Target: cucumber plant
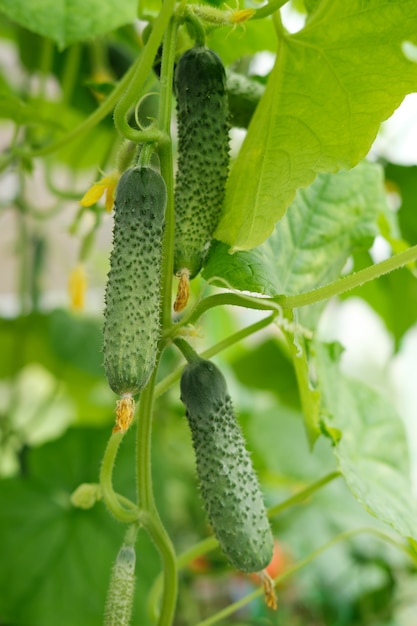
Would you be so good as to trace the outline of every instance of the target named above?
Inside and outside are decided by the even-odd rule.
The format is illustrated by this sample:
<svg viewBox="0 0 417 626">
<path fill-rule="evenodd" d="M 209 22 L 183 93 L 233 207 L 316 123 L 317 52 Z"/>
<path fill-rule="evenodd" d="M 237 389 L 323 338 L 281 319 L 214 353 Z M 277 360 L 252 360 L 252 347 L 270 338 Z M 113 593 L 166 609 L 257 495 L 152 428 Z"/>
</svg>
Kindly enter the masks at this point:
<svg viewBox="0 0 417 626">
<path fill-rule="evenodd" d="M 54 155 L 70 158 L 61 148 L 76 141 L 76 159 L 93 154 L 95 167 L 109 172 L 85 196 L 71 230 L 76 233 L 85 217 L 94 219 L 80 249 L 81 270 L 73 273 L 75 300 L 82 305 L 90 253 L 96 244 L 99 227 L 110 217 L 94 202 L 106 191 L 106 209 L 111 209 L 116 180 L 113 245 L 105 294 L 102 355 L 105 369 L 96 375 L 117 395 L 116 421 L 106 446 L 97 482 L 84 482 L 67 501 L 84 511 L 103 501 L 111 515 L 128 528 L 110 577 L 105 623 L 170 626 L 174 623 L 217 624 L 264 593 L 266 601 L 256 606 L 265 622 L 280 620 L 268 611 L 275 606 L 275 587 L 329 547 L 363 530 L 346 530 L 319 547 L 300 550 L 300 560 L 268 578 L 278 527 L 271 520 L 295 504 L 309 500 L 319 488 L 344 474 L 349 489 L 366 509 L 393 527 L 406 542 L 369 528 L 413 558 L 417 512 L 405 487 L 402 439 L 397 422 L 389 421 L 382 399 L 361 386 L 352 400 L 354 384 L 346 381 L 337 366 L 338 345 L 323 346 L 314 339 L 321 303 L 404 265 L 412 280 L 417 249 L 397 240 L 375 182 L 376 165 L 360 170 L 351 187 L 330 173 L 354 167 L 366 154 L 381 122 L 416 85 L 415 51 L 417 14 L 410 0 L 369 0 L 366 12 L 362 0 L 291 3 L 308 11 L 305 28 L 289 35 L 280 18 L 283 0 L 271 0 L 258 9 L 219 7 L 164 0 L 158 13 L 150 0 L 141 0 L 137 15 L 149 23 L 139 39 L 133 25 L 117 32 L 117 44 L 131 42 L 130 67 L 115 85 L 110 73 L 101 87 L 93 79 L 94 103 L 92 113 L 78 126 L 51 142 L 50 136 L 63 130 L 48 123 L 48 110 L 17 98 L 13 81 L 4 95 L 4 112 L 12 112 L 16 127 L 10 148 L 2 155 L 1 167 L 21 165 L 21 181 L 33 158 Z M 279 471 L 269 472 L 266 452 L 253 434 L 264 416 L 255 414 L 254 399 L 247 394 L 250 445 L 246 445 L 223 374 L 211 358 L 265 328 L 279 338 L 281 353 L 274 361 L 267 395 L 283 400 L 271 429 L 271 456 L 280 443 L 285 413 L 297 414 L 304 423 L 310 447 L 323 434 L 336 452 L 337 463 L 326 465 L 324 478 L 294 477 L 281 488 Z M 182 427 L 184 404 L 192 441 L 181 442 L 195 459 L 204 511 L 194 512 L 208 536 L 191 546 L 191 532 L 168 533 L 159 509 L 164 490 L 155 497 L 153 451 L 159 432 L 153 429 L 154 414 L 175 430 Z M 247 594 L 208 617 L 198 610 L 189 619 L 178 600 L 179 570 L 220 546 L 216 565 L 227 580 L 257 573 L 262 581 Z M 82 68 L 87 48 L 97 77 L 112 47 L 101 41 L 57 53 L 46 38 L 40 60 L 39 100 L 46 103 L 48 75 L 58 73 L 65 123 L 71 128 L 79 91 L 85 88 Z M 135 452 L 123 456 L 136 483 L 133 497 L 115 490 L 113 476 L 119 449 L 132 423 L 137 399 Z M 30 250 L 44 215 L 30 205 L 28 189 L 24 188 L 15 196 L 22 250 Z M 83 24 L 85 42 L 108 13 L 115 20 L 110 0 L 103 0 L 93 23 L 77 13 L 67 30 L 40 20 L 59 48 L 71 44 L 75 24 Z M 380 229 L 399 254 L 341 278 L 348 257 L 364 265 L 367 247 Z M 211 310 L 222 305 L 251 309 L 265 315 L 251 323 L 236 317 L 232 321 L 245 327 L 228 333 Z M 264 85 L 243 76 L 257 54 L 277 45 L 276 62 Z M 140 549 L 145 533 L 151 538 L 149 553 L 156 547 L 162 565 L 145 604 L 146 584 L 157 564 L 146 564 Z M 382 452 L 360 430 L 366 416 L 368 428 L 390 434 L 397 444 Z M 22 317 L 26 315 L 24 292 L 38 287 L 41 249 L 37 248 L 30 281 L 22 274 Z M 146 129 L 141 127 L 135 111 L 149 94 L 158 94 Z M 74 190 L 62 190 L 54 179 L 54 160 L 45 160 L 49 186 L 57 198 L 74 199 Z M 25 616 L 2 609 L 8 600 L 0 596 L 0 619 L 9 623 L 29 623 Z M 229 154 L 231 127 L 247 128 L 243 143 Z M 202 280 L 194 283 L 198 298 L 187 307 L 190 281 L 201 272 Z M 379 478 L 363 476 L 375 466 L 383 470 L 390 493 Z M 250 384 L 263 389 L 262 375 L 251 369 Z M 67 512 L 68 502 L 56 498 L 56 483 L 51 505 Z M 91 131 L 96 127 L 101 149 L 90 150 Z M 209 346 L 203 350 L 199 337 L 201 319 Z M 213 326 L 227 336 L 211 344 Z M 294 452 L 296 466 L 308 450 L 301 446 Z M 77 65 L 83 81 L 71 92 Z M 52 623 L 52 619 L 34 614 L 33 623 Z M 154 410 L 156 400 L 170 389 L 172 394 Z M 123 139 L 127 147 L 118 159 L 115 152 Z M 176 543 L 180 535 L 186 550 L 180 554 Z M 27 271 L 31 259 L 27 254 L 21 264 Z M 27 215 L 37 223 L 31 234 Z M 29 2 L 22 13 L 34 15 Z M 171 135 L 176 120 L 178 143 Z M 119 533 L 110 522 L 105 532 Z M 6 427 L 0 434 L 13 442 Z M 359 447 L 367 465 L 358 462 Z M 190 485 L 195 476 L 187 465 Z M 179 581 L 186 586 L 190 572 Z M 26 483 L 16 490 L 25 495 Z M 33 296 L 34 310 L 41 301 Z M 250 624 L 249 612 L 241 619 Z"/>
</svg>

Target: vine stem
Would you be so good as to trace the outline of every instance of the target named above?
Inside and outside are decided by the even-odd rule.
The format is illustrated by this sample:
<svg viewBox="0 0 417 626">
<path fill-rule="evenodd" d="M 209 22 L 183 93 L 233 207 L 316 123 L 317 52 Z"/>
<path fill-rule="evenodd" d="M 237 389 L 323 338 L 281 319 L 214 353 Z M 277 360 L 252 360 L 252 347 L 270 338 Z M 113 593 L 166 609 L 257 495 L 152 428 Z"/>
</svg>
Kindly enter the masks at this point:
<svg viewBox="0 0 417 626">
<path fill-rule="evenodd" d="M 414 559 L 408 547 L 388 534 L 377 529 L 364 527 L 350 530 L 340 533 L 324 544 L 312 552 L 306 557 L 274 579 L 274 586 L 276 586 L 309 564 L 323 553 L 342 541 L 345 541 L 357 535 L 368 533 L 378 537 L 383 540 L 388 542 L 395 546 L 406 554 L 410 558 Z M 202 621 L 198 622 L 196 626 L 210 626 L 224 619 L 243 607 L 256 598 L 263 595 L 263 588 L 258 589 L 242 598 L 238 601 L 229 605 L 214 615 Z"/>
<path fill-rule="evenodd" d="M 271 518 L 275 517 L 280 514 L 285 510 L 307 499 L 315 492 L 332 481 L 341 476 L 340 471 L 335 471 L 328 474 L 304 488 L 282 502 L 272 506 L 268 510 L 268 517 Z"/>
<path fill-rule="evenodd" d="M 259 9 L 255 10 L 255 11 L 251 19 L 262 19 L 271 15 L 277 11 L 286 4 L 288 0 L 272 0 Z"/>
<path fill-rule="evenodd" d="M 138 412 L 137 441 L 137 490 L 138 502 L 143 516 L 141 520 L 145 528 L 153 540 L 161 556 L 163 568 L 163 596 L 160 616 L 158 626 L 171 626 L 173 619 L 177 598 L 177 566 L 175 552 L 170 539 L 160 519 L 154 499 L 152 481 L 151 454 L 151 441 L 154 391 L 157 368 L 157 364 L 149 382 L 142 392 Z"/>
<path fill-rule="evenodd" d="M 136 102 L 139 94 L 148 75 L 151 71 L 156 54 L 169 25 L 175 6 L 177 0 L 165 0 L 160 11 L 158 16 L 153 23 L 151 33 L 141 56 L 127 87 L 126 91 L 120 99 L 114 111 L 114 118 L 115 126 L 123 136 L 133 141 L 144 141 L 147 133 L 151 134 L 149 140 L 159 140 L 161 131 L 159 130 L 145 131 L 138 131 L 131 127 L 127 120 L 127 115 L 131 106 Z"/>
<path fill-rule="evenodd" d="M 200 354 L 201 358 L 209 359 L 224 350 L 239 342 L 249 336 L 265 328 L 272 323 L 276 316 L 276 313 L 273 314 L 264 318 L 263 319 L 244 328 L 231 335 L 207 349 Z M 156 398 L 162 395 L 173 385 L 180 379 L 183 366 L 181 366 L 158 383 L 155 388 L 155 398 Z"/>
<path fill-rule="evenodd" d="M 344 293 L 402 267 L 413 261 L 417 260 L 417 246 L 413 246 L 402 252 L 396 254 L 385 260 L 341 278 L 325 286 L 294 296 L 278 296 L 273 300 L 278 303 L 284 308 L 296 308 L 316 303 Z"/>
<path fill-rule="evenodd" d="M 100 472 L 100 486 L 103 499 L 107 507 L 114 517 L 120 521 L 126 523 L 138 522 L 139 518 L 139 510 L 135 507 L 128 510 L 120 504 L 120 496 L 114 492 L 112 484 L 112 475 L 116 456 L 122 439 L 125 434 L 119 431 L 112 434 L 108 442 L 104 455 Z"/>
<path fill-rule="evenodd" d="M 168 25 L 165 36 L 161 63 L 160 96 L 158 118 L 158 124 L 163 136 L 159 146 L 159 153 L 161 173 L 165 181 L 167 192 L 167 202 L 165 220 L 165 229 L 163 247 L 163 258 L 161 288 L 161 321 L 163 331 L 172 325 L 172 288 L 174 245 L 175 219 L 174 214 L 174 183 L 173 164 L 172 143 L 170 134 L 172 106 L 172 90 L 174 70 L 174 64 L 178 23 L 173 16 Z"/>
<path fill-rule="evenodd" d="M 360 287 L 367 283 L 417 260 L 417 245 L 396 254 L 385 260 L 348 275 L 321 287 L 296 295 L 287 296 L 279 295 L 272 297 L 253 297 L 249 299 L 245 296 L 235 292 L 221 293 L 210 296 L 200 301 L 192 312 L 183 320 L 182 325 L 195 323 L 206 311 L 214 307 L 225 305 L 239 306 L 259 310 L 272 310 L 278 305 L 285 309 L 292 309 L 310 305 L 345 293 L 355 288 Z"/>
</svg>

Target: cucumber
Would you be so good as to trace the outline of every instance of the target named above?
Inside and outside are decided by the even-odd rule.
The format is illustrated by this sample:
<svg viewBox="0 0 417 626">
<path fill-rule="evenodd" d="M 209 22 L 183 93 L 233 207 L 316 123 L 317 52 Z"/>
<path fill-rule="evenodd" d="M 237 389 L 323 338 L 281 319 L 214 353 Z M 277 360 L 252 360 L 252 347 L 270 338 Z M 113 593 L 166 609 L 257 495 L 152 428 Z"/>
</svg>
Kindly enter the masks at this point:
<svg viewBox="0 0 417 626">
<path fill-rule="evenodd" d="M 231 70 L 227 70 L 226 77 L 227 84 L 228 104 L 230 112 L 231 126 L 242 128 L 247 128 L 258 104 L 260 99 L 266 89 L 263 84 L 245 75 L 235 72 Z"/>
<path fill-rule="evenodd" d="M 225 71 L 220 58 L 210 49 L 200 46 L 196 46 L 186 51 L 180 58 L 176 67 L 174 80 L 177 103 L 178 137 L 178 164 L 174 197 L 175 212 L 174 272 L 178 276 L 186 269 L 190 280 L 200 272 L 214 232 L 222 215 L 229 162 L 229 117 Z"/>
<path fill-rule="evenodd" d="M 123 544 L 118 553 L 116 561 L 113 567 L 110 582 L 106 603 L 104 619 L 104 626 L 129 626 L 131 623 L 131 619 L 133 608 L 135 585 L 135 574 L 136 554 L 133 546 Z"/>
<path fill-rule="evenodd" d="M 113 245 L 105 297 L 104 326 L 104 366 L 109 385 L 114 392 L 122 396 L 136 394 L 146 385 L 155 364 L 160 334 L 160 289 L 162 254 L 162 243 L 165 223 L 166 189 L 164 181 L 160 174 L 149 167 L 128 168 L 120 178 L 116 191 Z"/>
<path fill-rule="evenodd" d="M 208 517 L 222 549 L 232 564 L 238 569 L 245 572 L 260 572 L 270 563 L 273 552 L 273 538 L 260 489 L 242 433 L 238 425 L 224 376 L 212 362 L 196 357 L 185 366 L 181 378 L 181 399 L 186 408 L 186 414 L 191 431 L 201 492 Z"/>
</svg>

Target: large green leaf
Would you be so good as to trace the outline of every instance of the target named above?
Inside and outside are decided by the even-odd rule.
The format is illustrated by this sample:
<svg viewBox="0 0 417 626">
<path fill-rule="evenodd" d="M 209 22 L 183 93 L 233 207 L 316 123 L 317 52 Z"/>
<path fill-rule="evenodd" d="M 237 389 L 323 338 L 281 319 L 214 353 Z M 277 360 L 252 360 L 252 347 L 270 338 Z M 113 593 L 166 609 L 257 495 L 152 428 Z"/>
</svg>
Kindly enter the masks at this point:
<svg viewBox="0 0 417 626">
<path fill-rule="evenodd" d="M 378 231 L 376 225 L 378 213 L 385 210 L 386 206 L 383 186 L 383 172 L 379 165 L 363 162 L 351 171 L 342 171 L 336 174 L 320 174 L 309 188 L 300 190 L 283 219 L 277 224 L 273 233 L 262 245 L 250 251 L 244 251 L 229 255 L 226 244 L 218 244 L 213 247 L 203 274 L 206 279 L 223 278 L 233 287 L 240 290 L 247 290 L 273 296 L 279 294 L 293 295 L 312 289 L 336 279 L 353 249 L 369 247 Z"/>
<path fill-rule="evenodd" d="M 219 28 L 214 31 L 208 37 L 208 42 L 211 48 L 217 51 L 225 64 L 229 64 L 248 55 L 252 55 L 262 51 L 266 51 L 275 52 L 277 39 L 272 20 L 260 20 L 258 21 L 248 21 L 243 28 L 238 28 L 230 32 L 230 26 Z"/>
<path fill-rule="evenodd" d="M 0 511 L 0 613 L 2 623 L 36 626 L 98 626 L 102 624 L 104 606 L 111 566 L 121 545 L 124 528 L 113 520 L 101 503 L 89 510 L 74 509 L 70 502 L 70 495 L 81 482 L 97 481 L 100 461 L 109 431 L 96 429 L 72 430 L 62 439 L 30 452 L 26 460 L 24 477 L 0 481 L 0 497 L 2 504 Z M 135 606 L 137 623 L 148 624 L 144 608 L 149 584 L 158 571 L 159 560 L 146 537 L 142 535 L 138 547 L 138 558 L 141 584 L 137 589 Z M 134 439 L 123 445 L 116 472 L 123 488 L 132 483 L 132 471 Z"/>
<path fill-rule="evenodd" d="M 133 22 L 136 17 L 137 9 L 137 0 L 125 0 L 121 3 L 117 0 L 70 0 L 58 2 L 54 0 L 33 0 L 29 2 L 25 0 L 0 0 L 0 9 L 12 20 L 38 34 L 51 38 L 61 49 L 75 42 L 89 40 L 93 37 L 104 34 L 122 25 Z"/>
<path fill-rule="evenodd" d="M 348 378 L 342 374 L 338 365 L 339 350 L 333 345 L 328 346 L 316 343 L 316 349 L 319 377 L 324 409 L 323 417 L 326 428 L 339 430 L 343 436 L 335 442 L 334 450 L 342 473 L 351 492 L 362 506 L 371 514 L 392 527 L 404 537 L 417 539 L 417 501 L 412 492 L 409 477 L 408 451 L 403 423 L 387 399 L 360 382 Z"/>
<path fill-rule="evenodd" d="M 366 0 L 330 0 L 322 2 L 304 29 L 294 35 L 280 34 L 276 62 L 264 94 L 253 117 L 245 140 L 231 171 L 227 188 L 225 213 L 215 235 L 236 250 L 250 249 L 264 241 L 293 199 L 297 189 L 309 185 L 319 172 L 331 172 L 355 166 L 367 153 L 382 121 L 388 118 L 399 105 L 406 94 L 415 91 L 417 82 L 417 65 L 404 57 L 402 46 L 405 40 L 417 42 L 417 5 L 414 0 Z"/>
</svg>

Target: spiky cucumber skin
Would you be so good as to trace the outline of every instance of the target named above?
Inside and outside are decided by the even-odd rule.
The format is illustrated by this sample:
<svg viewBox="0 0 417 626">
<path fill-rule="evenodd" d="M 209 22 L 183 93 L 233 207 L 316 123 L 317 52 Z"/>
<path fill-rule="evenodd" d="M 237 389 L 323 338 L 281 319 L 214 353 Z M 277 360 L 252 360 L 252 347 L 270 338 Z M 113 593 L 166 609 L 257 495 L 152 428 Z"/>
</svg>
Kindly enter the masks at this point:
<svg viewBox="0 0 417 626">
<path fill-rule="evenodd" d="M 223 551 L 233 565 L 238 569 L 245 572 L 258 572 L 265 568 L 271 560 L 273 549 L 273 539 L 259 484 L 248 453 L 242 433 L 237 422 L 224 377 L 220 371 L 212 362 L 202 359 L 198 359 L 186 365 L 181 378 L 181 398 L 186 408 L 186 413 L 191 432 L 202 496 L 210 523 Z"/>
<path fill-rule="evenodd" d="M 165 222 L 166 192 L 165 182 L 159 173 L 149 167 L 133 167 L 125 171 L 119 181 L 116 191 L 113 242 L 105 298 L 104 323 L 104 366 L 109 385 L 114 392 L 120 395 L 137 393 L 146 385 L 155 364 L 160 334 L 160 289 L 162 258 L 162 246 Z"/>
<path fill-rule="evenodd" d="M 174 84 L 177 101 L 178 147 L 178 164 L 175 189 L 175 229 L 174 272 L 178 273 L 185 268 L 189 270 L 191 278 L 195 277 L 201 269 L 214 232 L 222 215 L 229 162 L 229 117 L 225 70 L 220 58 L 212 50 L 197 46 L 186 51 L 180 58 L 176 67 Z"/>
</svg>

